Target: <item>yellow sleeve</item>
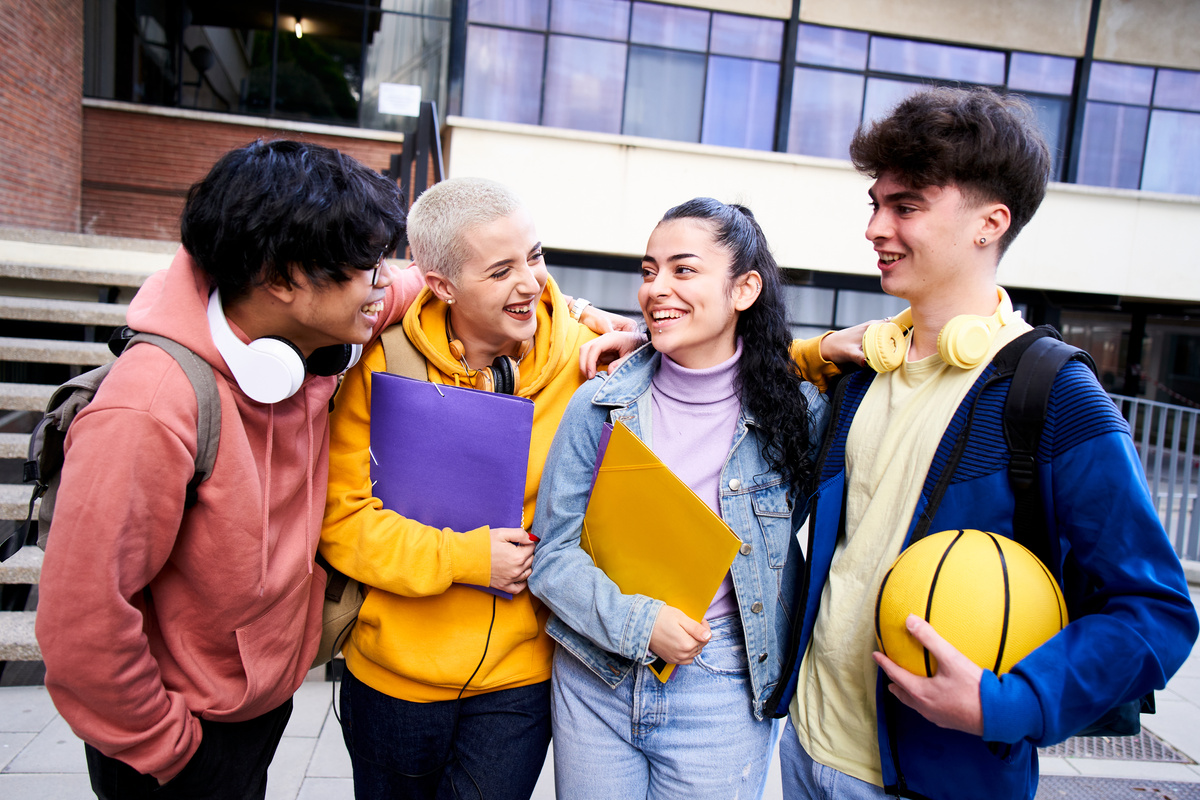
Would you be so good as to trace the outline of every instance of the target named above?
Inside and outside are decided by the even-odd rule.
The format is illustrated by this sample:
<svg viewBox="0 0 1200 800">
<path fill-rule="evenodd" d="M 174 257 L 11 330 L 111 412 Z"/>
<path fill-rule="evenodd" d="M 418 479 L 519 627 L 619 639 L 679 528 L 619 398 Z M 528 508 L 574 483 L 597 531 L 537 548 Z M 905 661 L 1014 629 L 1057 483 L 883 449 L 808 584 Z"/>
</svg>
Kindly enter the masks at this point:
<svg viewBox="0 0 1200 800">
<path fill-rule="evenodd" d="M 802 377 L 823 392 L 827 392 L 827 381 L 841 374 L 841 370 L 836 363 L 825 360 L 820 354 L 820 342 L 824 337 L 829 335 L 831 330 L 819 336 L 803 340 L 794 340 L 791 346 L 791 356 L 798 366 Z"/>
<path fill-rule="evenodd" d="M 490 529 L 486 526 L 466 533 L 431 527 L 383 508 L 381 501 L 372 494 L 370 472 L 370 375 L 386 367 L 382 345 L 377 341 L 345 376 L 335 399 L 335 407 L 330 419 L 330 453 L 328 489 L 319 550 L 334 568 L 370 587 L 380 588 L 392 594 L 414 597 L 440 595 L 454 582 L 488 586 L 490 582 L 491 550 Z M 403 434 L 403 421 L 398 421 L 397 432 Z"/>
</svg>

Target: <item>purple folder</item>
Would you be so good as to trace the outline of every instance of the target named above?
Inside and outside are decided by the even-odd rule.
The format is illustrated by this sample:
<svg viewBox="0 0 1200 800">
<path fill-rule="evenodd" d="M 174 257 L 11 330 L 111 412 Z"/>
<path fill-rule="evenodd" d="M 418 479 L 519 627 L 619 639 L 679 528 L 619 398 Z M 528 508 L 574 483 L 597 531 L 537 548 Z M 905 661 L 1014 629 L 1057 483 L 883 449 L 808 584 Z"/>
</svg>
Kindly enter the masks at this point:
<svg viewBox="0 0 1200 800">
<path fill-rule="evenodd" d="M 387 508 L 427 525 L 464 532 L 486 525 L 498 527 L 524 527 L 523 508 L 534 407 L 529 399 L 421 381 L 377 371 L 372 375 L 371 428 L 371 474 L 374 494 Z M 512 596 L 486 587 L 477 587 L 507 598 Z"/>
</svg>

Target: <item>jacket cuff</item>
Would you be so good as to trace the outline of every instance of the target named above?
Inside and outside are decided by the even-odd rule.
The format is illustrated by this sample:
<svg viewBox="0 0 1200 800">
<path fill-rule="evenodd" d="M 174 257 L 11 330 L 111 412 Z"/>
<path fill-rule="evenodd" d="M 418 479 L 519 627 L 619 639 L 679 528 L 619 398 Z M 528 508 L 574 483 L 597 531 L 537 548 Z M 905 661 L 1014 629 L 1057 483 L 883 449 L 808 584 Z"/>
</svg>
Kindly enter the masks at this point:
<svg viewBox="0 0 1200 800">
<path fill-rule="evenodd" d="M 659 613 L 666 603 L 643 595 L 635 595 L 629 614 L 630 623 L 625 641 L 626 646 L 620 654 L 641 664 L 651 664 L 658 657 L 649 650 L 651 635 Z"/>
<path fill-rule="evenodd" d="M 1024 739 L 1039 740 L 1045 727 L 1039 699 L 1027 681 L 1012 672 L 999 677 L 989 670 L 984 669 L 980 685 L 980 696 L 983 719 L 983 737 L 984 741 L 1014 744 Z"/>
</svg>

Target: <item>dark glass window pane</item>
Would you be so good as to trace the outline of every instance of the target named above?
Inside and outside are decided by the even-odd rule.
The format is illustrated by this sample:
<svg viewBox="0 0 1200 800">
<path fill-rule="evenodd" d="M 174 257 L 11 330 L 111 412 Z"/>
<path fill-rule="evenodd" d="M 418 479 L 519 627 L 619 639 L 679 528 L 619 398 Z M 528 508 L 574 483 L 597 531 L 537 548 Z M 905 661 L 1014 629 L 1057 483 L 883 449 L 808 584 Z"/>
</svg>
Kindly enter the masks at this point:
<svg viewBox="0 0 1200 800">
<path fill-rule="evenodd" d="M 787 152 L 841 159 L 848 158 L 848 145 L 859 123 L 863 104 L 864 76 L 800 67 L 795 69 Z"/>
<path fill-rule="evenodd" d="M 362 126 L 376 129 L 407 131 L 415 130 L 416 118 L 381 113 L 379 109 L 380 88 L 383 83 L 421 86 L 421 99 L 435 102 L 441 115 L 445 111 L 444 77 L 447 73 L 450 27 L 448 20 L 402 14 L 371 12 L 360 122 Z"/>
<path fill-rule="evenodd" d="M 682 49 L 704 51 L 708 42 L 709 12 L 696 9 L 634 2 L 630 38 L 631 42 Z"/>
<path fill-rule="evenodd" d="M 1148 109 L 1089 102 L 1086 109 L 1079 166 L 1078 183 L 1092 185 L 1135 189 L 1139 187 L 1143 144 L 1147 125 Z"/>
<path fill-rule="evenodd" d="M 1154 76 L 1154 68 L 1101 62 L 1094 62 L 1091 68 L 1088 89 L 1088 98 L 1092 100 L 1101 100 L 1146 105 L 1150 102 Z"/>
<path fill-rule="evenodd" d="M 737 16 L 717 13 L 713 15 L 710 50 L 714 53 L 760 59 L 779 62 L 782 53 L 783 25 L 782 21 L 744 16 Z"/>
<path fill-rule="evenodd" d="M 1069 95 L 1073 91 L 1074 82 L 1075 60 L 1070 58 L 1018 52 L 1013 52 L 1010 62 L 1008 84 L 1009 89 L 1027 90 L 1045 93 Z"/>
<path fill-rule="evenodd" d="M 629 29 L 630 0 L 553 0 L 551 11 L 551 30 L 560 33 L 570 33 L 593 37 L 626 40 Z"/>
<path fill-rule="evenodd" d="M 545 35 L 469 25 L 463 95 L 463 115 L 470 117 L 538 125 Z"/>
<path fill-rule="evenodd" d="M 1160 68 L 1158 72 L 1153 103 L 1157 106 L 1200 111 L 1200 72 L 1169 70 Z"/>
<path fill-rule="evenodd" d="M 290 11 L 303 20 L 303 37 L 294 35 L 294 21 L 281 17 L 281 30 L 278 39 L 274 114 L 285 117 L 357 125 L 362 79 L 362 39 L 364 24 L 363 11 L 329 4 L 307 2 L 291 4 Z"/>
<path fill-rule="evenodd" d="M 1025 98 L 1035 110 L 1037 119 L 1048 144 L 1053 159 L 1052 180 L 1062 180 L 1064 176 L 1064 144 L 1068 139 L 1069 100 L 1034 96 L 1029 96 Z"/>
<path fill-rule="evenodd" d="M 913 82 L 897 81 L 885 79 L 872 78 L 867 80 L 863 114 L 863 123 L 880 119 L 891 112 L 896 105 L 910 95 L 923 88 L 924 84 Z"/>
<path fill-rule="evenodd" d="M 1200 114 L 1157 110 L 1151 113 L 1150 127 L 1146 145 L 1145 163 L 1141 186 L 1142 190 L 1196 195 L 1200 195 Z"/>
<path fill-rule="evenodd" d="M 797 62 L 853 69 L 866 69 L 869 35 L 862 32 L 800 24 L 797 43 Z"/>
<path fill-rule="evenodd" d="M 551 35 L 546 70 L 545 108 L 542 121 L 544 125 L 584 130 L 614 133 L 620 133 L 626 58 L 626 44 Z"/>
<path fill-rule="evenodd" d="M 184 30 L 179 97 L 175 99 L 175 87 L 150 79 L 156 74 L 162 77 L 174 74 L 175 62 L 163 63 L 161 57 L 166 53 L 150 43 L 160 41 L 156 35 L 145 39 L 138 58 L 132 64 L 141 74 L 141 80 L 135 80 L 134 93 L 145 91 L 142 101 L 222 112 L 268 114 L 271 45 L 270 15 L 264 21 L 269 27 L 259 30 L 227 27 L 234 21 L 228 12 L 206 9 L 193 15 L 192 24 Z M 124 62 L 131 54 L 118 51 L 114 54 L 119 75 Z M 141 18 L 138 29 L 150 33 L 149 18 Z"/>
<path fill-rule="evenodd" d="M 547 26 L 549 0 L 469 0 L 468 11 L 468 19 L 473 22 L 481 22 L 514 27 L 545 30 Z"/>
<path fill-rule="evenodd" d="M 974 83 L 1000 85 L 1004 84 L 1005 55 L 1000 52 L 881 37 L 875 37 L 871 42 L 869 65 L 874 70 L 950 80 L 960 80 Z"/>
<path fill-rule="evenodd" d="M 710 56 L 704 106 L 705 112 L 701 139 L 702 143 L 765 150 L 773 149 L 774 134 L 780 67 L 777 63 L 719 56 Z"/>
<path fill-rule="evenodd" d="M 624 134 L 694 142 L 699 141 L 702 103 L 704 92 L 705 58 L 702 54 L 684 53 L 644 47 L 630 46 L 623 129 Z"/>
</svg>

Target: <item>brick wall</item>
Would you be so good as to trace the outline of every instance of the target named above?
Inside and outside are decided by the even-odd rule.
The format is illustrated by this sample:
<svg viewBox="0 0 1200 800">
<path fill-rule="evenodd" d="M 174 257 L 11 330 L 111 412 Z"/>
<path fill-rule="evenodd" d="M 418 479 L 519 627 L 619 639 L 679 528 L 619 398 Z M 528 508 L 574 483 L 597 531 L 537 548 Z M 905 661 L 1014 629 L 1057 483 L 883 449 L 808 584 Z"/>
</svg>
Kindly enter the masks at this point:
<svg viewBox="0 0 1200 800">
<path fill-rule="evenodd" d="M 336 148 L 381 172 L 389 167 L 390 156 L 402 150 L 401 142 L 371 140 L 168 116 L 131 110 L 86 107 L 83 116 L 82 231 L 95 234 L 175 240 L 179 237 L 178 221 L 188 187 L 205 175 L 221 154 L 257 139 L 294 138 Z"/>
<path fill-rule="evenodd" d="M 82 119 L 83 27 L 83 0 L 3 0 L 0 4 L 0 224 L 73 232 L 79 231 Z"/>
</svg>

